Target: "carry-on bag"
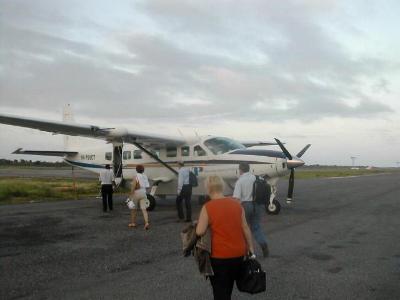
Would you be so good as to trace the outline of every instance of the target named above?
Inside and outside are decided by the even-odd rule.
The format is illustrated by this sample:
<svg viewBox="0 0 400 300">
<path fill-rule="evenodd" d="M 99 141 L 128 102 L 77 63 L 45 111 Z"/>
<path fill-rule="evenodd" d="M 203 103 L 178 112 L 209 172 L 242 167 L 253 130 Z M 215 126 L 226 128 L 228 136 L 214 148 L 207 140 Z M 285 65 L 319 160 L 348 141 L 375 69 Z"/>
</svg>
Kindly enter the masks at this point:
<svg viewBox="0 0 400 300">
<path fill-rule="evenodd" d="M 263 271 L 261 266 L 259 262 L 255 259 L 253 259 L 246 257 L 243 262 L 238 280 L 236 282 L 237 287 L 239 291 L 248 293 L 253 294 L 260 293 L 266 291 L 266 275 L 265 271 Z"/>
</svg>

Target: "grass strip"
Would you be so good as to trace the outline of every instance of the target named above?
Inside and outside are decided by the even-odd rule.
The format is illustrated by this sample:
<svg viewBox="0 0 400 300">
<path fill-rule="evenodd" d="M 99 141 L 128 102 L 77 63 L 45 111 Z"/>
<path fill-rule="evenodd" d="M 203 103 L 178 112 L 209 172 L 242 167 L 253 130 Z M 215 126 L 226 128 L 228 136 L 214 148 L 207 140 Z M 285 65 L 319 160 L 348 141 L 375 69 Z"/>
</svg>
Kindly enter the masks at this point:
<svg viewBox="0 0 400 300">
<path fill-rule="evenodd" d="M 76 181 L 76 191 L 74 188 L 72 180 L 64 179 L 29 178 L 0 178 L 0 204 L 8 204 L 25 203 L 33 201 L 55 201 L 60 200 L 93 197 L 99 195 L 100 191 L 100 186 L 98 180 L 82 180 Z M 117 193 L 128 193 L 128 189 L 120 188 Z"/>
</svg>

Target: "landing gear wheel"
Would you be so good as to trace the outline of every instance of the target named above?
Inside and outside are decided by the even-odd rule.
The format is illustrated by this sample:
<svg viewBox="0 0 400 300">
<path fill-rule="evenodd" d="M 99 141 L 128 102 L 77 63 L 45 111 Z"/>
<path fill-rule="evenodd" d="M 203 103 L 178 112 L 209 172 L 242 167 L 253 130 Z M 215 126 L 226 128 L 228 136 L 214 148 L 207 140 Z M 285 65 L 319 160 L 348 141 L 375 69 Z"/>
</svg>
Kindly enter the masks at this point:
<svg viewBox="0 0 400 300">
<path fill-rule="evenodd" d="M 148 194 L 147 195 L 147 199 L 148 199 L 150 203 L 148 207 L 147 206 L 147 211 L 153 211 L 155 209 L 156 205 L 156 201 L 154 197 L 152 195 Z"/>
<path fill-rule="evenodd" d="M 280 202 L 274 199 L 271 205 L 269 202 L 266 206 L 266 210 L 268 214 L 276 215 L 279 214 L 281 207 Z"/>
</svg>

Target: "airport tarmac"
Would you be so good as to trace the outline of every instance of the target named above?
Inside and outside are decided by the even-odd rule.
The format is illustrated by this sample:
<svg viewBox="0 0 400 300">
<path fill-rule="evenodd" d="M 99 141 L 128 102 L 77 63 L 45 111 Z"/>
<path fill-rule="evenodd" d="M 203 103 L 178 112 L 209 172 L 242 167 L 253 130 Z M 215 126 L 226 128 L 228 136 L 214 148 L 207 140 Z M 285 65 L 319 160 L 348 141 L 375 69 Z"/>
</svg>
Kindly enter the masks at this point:
<svg viewBox="0 0 400 300">
<path fill-rule="evenodd" d="M 131 229 L 127 227 L 129 213 L 120 199 L 116 201 L 115 210 L 112 214 L 103 215 L 99 199 L 87 200 L 0 206 L 0 299 L 212 299 L 210 284 L 198 272 L 192 257 L 184 258 L 181 253 L 180 232 L 184 225 L 177 222 L 172 200 L 159 204 L 156 211 L 151 213 L 151 231 L 145 231 L 141 228 Z M 263 222 L 270 244 L 271 257 L 261 261 L 267 273 L 267 293 L 251 296 L 234 291 L 233 299 L 400 299 L 400 174 L 330 179 L 296 180 L 295 201 L 290 207 L 281 201 L 283 207 L 280 216 L 265 216 Z M 286 194 L 287 182 L 281 180 L 279 188 L 280 199 Z"/>
</svg>

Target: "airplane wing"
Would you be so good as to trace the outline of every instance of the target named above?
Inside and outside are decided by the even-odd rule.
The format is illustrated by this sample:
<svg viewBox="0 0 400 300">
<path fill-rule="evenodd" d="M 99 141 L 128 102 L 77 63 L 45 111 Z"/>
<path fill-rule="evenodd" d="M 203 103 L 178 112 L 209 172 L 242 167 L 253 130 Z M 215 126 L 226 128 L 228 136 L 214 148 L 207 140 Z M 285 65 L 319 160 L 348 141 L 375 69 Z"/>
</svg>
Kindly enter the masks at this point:
<svg viewBox="0 0 400 300">
<path fill-rule="evenodd" d="M 22 150 L 22 148 L 20 148 L 11 153 L 14 154 L 18 154 L 31 155 L 50 156 L 57 156 L 61 157 L 68 156 L 72 156 L 78 154 L 78 152 L 70 151 L 54 151 L 30 150 Z"/>
<path fill-rule="evenodd" d="M 149 134 L 141 132 L 137 132 L 121 128 L 104 128 L 99 126 L 93 125 L 73 123 L 61 122 L 49 120 L 34 118 L 23 117 L 6 114 L 0 114 L 0 123 L 17 126 L 41 130 L 42 131 L 50 132 L 54 134 L 61 134 L 100 139 L 110 142 L 123 142 L 137 145 L 138 144 L 153 147 L 160 145 L 160 146 L 169 145 L 181 145 L 186 142 L 182 139 L 173 137 Z"/>
</svg>

